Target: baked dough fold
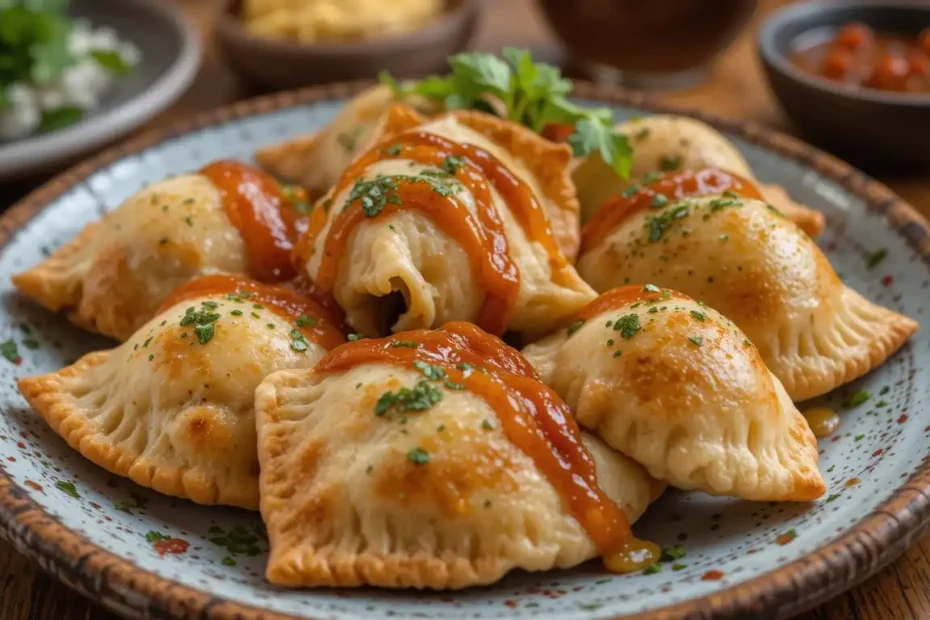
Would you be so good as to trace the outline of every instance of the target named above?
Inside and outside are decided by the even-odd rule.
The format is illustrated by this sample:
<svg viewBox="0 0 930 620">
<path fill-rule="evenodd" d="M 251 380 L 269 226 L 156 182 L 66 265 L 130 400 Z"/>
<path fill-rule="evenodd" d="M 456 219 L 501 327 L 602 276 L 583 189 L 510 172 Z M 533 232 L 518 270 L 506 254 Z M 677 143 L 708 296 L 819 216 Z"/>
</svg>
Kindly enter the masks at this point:
<svg viewBox="0 0 930 620">
<path fill-rule="evenodd" d="M 481 324 L 480 316 L 488 291 L 480 277 L 500 261 L 500 253 L 487 260 L 492 250 L 506 243 L 506 252 L 519 274 L 519 287 L 505 326 L 507 330 L 545 334 L 595 296 L 565 259 L 578 251 L 578 207 L 567 171 L 571 155 L 567 147 L 550 143 L 523 127 L 477 112 L 456 112 L 412 127 L 408 124 L 404 129 L 479 148 L 492 155 L 506 170 L 506 174 L 524 183 L 540 206 L 557 244 L 554 256 L 522 227 L 512 206 L 488 179 L 493 218 L 500 220 L 504 238 L 486 239 L 480 258 L 468 253 L 461 239 L 442 230 L 436 219 L 397 198 L 393 205 L 389 199 L 384 211 L 364 218 L 353 229 L 343 247 L 332 249 L 327 245 L 346 209 L 362 209 L 358 197 L 363 191 L 370 192 L 372 183 L 415 183 L 451 193 L 451 200 L 462 206 L 473 220 L 480 221 L 480 202 L 468 187 L 440 167 L 389 154 L 395 143 L 404 141 L 405 132 L 396 130 L 397 123 L 388 118 L 381 128 L 387 138 L 378 148 L 384 150 L 383 157 L 366 166 L 359 176 L 350 168 L 335 189 L 317 205 L 300 253 L 306 275 L 320 283 L 323 261 L 337 261 L 331 294 L 345 311 L 348 323 L 361 333 L 371 336 L 419 328 L 437 327 L 449 321 L 470 321 Z"/>
<path fill-rule="evenodd" d="M 650 282 L 677 290 L 701 300 L 733 321 L 759 349 L 763 359 L 795 402 L 822 395 L 880 365 L 918 329 L 916 321 L 872 303 L 842 283 L 817 245 L 788 220 L 761 201 L 738 197 L 710 196 L 674 202 L 660 209 L 647 209 L 632 213 L 600 242 L 584 252 L 577 263 L 580 275 L 599 292 L 631 282 Z"/>
<path fill-rule="evenodd" d="M 370 363 L 336 374 L 321 375 L 311 370 L 282 371 L 267 378 L 256 391 L 263 519 L 267 526 L 271 548 L 266 578 L 276 585 L 291 587 L 364 585 L 448 589 L 492 583 L 512 569 L 539 570 L 573 566 L 598 555 L 597 549 L 580 524 L 566 510 L 559 494 L 528 456 L 509 441 L 494 410 L 478 394 L 444 388 L 441 400 L 425 410 L 375 415 L 379 400 L 385 392 L 414 388 L 424 379 L 420 372 L 386 364 Z M 601 488 L 634 522 L 663 489 L 642 467 L 588 435 L 582 439 L 593 457 Z"/>
<path fill-rule="evenodd" d="M 180 285 L 200 275 L 218 273 L 246 274 L 248 269 L 244 241 L 225 213 L 219 191 L 208 178 L 198 175 L 183 175 L 152 184 L 135 194 L 100 221 L 89 224 L 72 240 L 39 264 L 13 277 L 14 284 L 20 291 L 52 311 L 67 310 L 69 319 L 78 325 L 121 341 L 126 340 L 152 317 L 165 299 Z"/>
<path fill-rule="evenodd" d="M 207 294 L 182 301 L 158 314 L 115 350 L 93 352 L 55 373 L 19 380 L 19 389 L 29 403 L 61 437 L 85 457 L 112 472 L 167 495 L 186 498 L 202 504 L 221 504 L 258 509 L 258 468 L 254 414 L 254 389 L 267 375 L 280 369 L 310 367 L 326 353 L 323 347 L 306 339 L 295 344 L 294 324 L 268 308 L 245 300 L 233 301 L 228 294 Z"/>
<path fill-rule="evenodd" d="M 760 354 L 737 327 L 715 311 L 687 297 L 650 287 L 632 286 L 610 292 L 617 300 L 587 319 L 523 349 L 524 355 L 539 372 L 542 380 L 555 390 L 571 408 L 579 424 L 645 467 L 652 476 L 678 488 L 761 501 L 813 500 L 826 490 L 817 468 L 818 454 L 815 437 L 776 377 L 767 370 Z"/>
<path fill-rule="evenodd" d="M 698 170 L 704 168 L 718 168 L 756 182 L 765 200 L 771 204 L 813 238 L 822 234 L 825 223 L 823 213 L 796 203 L 780 185 L 759 183 L 745 159 L 728 139 L 709 125 L 695 119 L 673 115 L 654 115 L 624 122 L 618 127 L 626 134 L 635 150 L 632 170 L 628 180 L 620 178 L 596 155 L 590 156 L 580 162 L 573 173 L 581 205 L 583 222 L 589 221 L 607 198 L 623 193 L 629 186 L 640 181 L 649 173 L 664 170 Z"/>
</svg>

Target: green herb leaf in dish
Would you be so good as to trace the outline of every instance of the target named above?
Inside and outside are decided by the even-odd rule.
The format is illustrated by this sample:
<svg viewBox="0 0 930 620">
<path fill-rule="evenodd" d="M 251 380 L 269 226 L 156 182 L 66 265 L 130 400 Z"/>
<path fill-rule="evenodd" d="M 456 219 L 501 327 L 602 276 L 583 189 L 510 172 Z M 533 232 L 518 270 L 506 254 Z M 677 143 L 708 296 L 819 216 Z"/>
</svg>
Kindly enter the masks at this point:
<svg viewBox="0 0 930 620">
<path fill-rule="evenodd" d="M 565 98 L 572 90 L 573 82 L 562 77 L 559 69 L 545 63 L 534 63 L 528 50 L 505 48 L 501 57 L 484 53 L 459 54 L 449 58 L 451 73 L 446 77 L 431 76 L 421 81 L 399 83 L 385 72 L 379 78 L 398 95 L 418 95 L 443 102 L 447 109 L 480 109 L 524 125 L 539 133 L 551 125 L 568 125 L 573 130 L 567 139 L 577 157 L 597 152 L 619 176 L 627 178 L 631 169 L 632 149 L 626 135 L 613 127 L 613 115 L 609 109 L 578 106 Z"/>
</svg>

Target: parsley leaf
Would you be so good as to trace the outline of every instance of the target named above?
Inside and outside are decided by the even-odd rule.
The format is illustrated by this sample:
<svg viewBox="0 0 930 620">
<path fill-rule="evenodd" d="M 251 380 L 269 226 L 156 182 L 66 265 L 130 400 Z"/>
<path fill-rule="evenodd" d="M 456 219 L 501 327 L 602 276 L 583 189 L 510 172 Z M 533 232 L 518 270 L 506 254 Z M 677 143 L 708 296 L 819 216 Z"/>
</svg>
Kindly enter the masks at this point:
<svg viewBox="0 0 930 620">
<path fill-rule="evenodd" d="M 558 68 L 548 64 L 534 62 L 529 51 L 516 48 L 504 48 L 501 57 L 485 53 L 458 54 L 449 58 L 451 73 L 448 77 L 432 76 L 420 81 L 399 84 L 389 74 L 381 72 L 380 81 L 389 86 L 397 97 L 416 95 L 443 102 L 447 109 L 478 109 L 500 115 L 540 133 L 547 125 L 569 124 L 575 130 L 568 139 L 577 157 L 596 153 L 624 179 L 630 174 L 632 150 L 625 135 L 613 127 L 613 112 L 607 108 L 589 108 L 573 104 L 565 98 L 573 89 L 573 83 L 562 76 Z"/>
</svg>

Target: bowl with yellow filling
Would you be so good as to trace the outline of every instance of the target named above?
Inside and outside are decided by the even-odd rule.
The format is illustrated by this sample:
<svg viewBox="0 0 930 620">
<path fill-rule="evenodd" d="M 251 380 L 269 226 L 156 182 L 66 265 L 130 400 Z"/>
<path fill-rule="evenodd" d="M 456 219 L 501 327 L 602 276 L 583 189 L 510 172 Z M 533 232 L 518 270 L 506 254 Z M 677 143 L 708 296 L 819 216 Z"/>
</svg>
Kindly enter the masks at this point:
<svg viewBox="0 0 930 620">
<path fill-rule="evenodd" d="M 480 7 L 476 0 L 216 0 L 216 36 L 227 61 L 249 83 L 263 89 L 284 89 L 334 81 L 371 78 L 383 70 L 406 77 L 420 76 L 443 70 L 447 56 L 466 48 L 476 32 Z"/>
</svg>

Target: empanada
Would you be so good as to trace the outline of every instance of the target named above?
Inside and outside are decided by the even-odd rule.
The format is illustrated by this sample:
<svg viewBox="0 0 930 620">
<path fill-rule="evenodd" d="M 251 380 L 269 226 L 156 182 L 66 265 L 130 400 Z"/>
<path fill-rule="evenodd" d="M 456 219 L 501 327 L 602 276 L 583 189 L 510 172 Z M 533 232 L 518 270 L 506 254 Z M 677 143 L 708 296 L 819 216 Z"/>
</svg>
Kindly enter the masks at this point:
<svg viewBox="0 0 930 620">
<path fill-rule="evenodd" d="M 381 85 L 363 91 L 346 103 L 330 124 L 316 134 L 298 136 L 287 141 L 260 149 L 254 156 L 262 167 L 280 180 L 305 187 L 315 198 L 321 195 L 337 183 L 342 173 L 359 154 L 368 148 L 379 121 L 393 103 L 402 102 L 422 112 L 440 112 L 440 104 L 418 96 L 403 96 L 399 99 L 387 86 Z"/>
<path fill-rule="evenodd" d="M 590 437 L 584 440 L 564 403 L 537 380 L 535 372 L 517 352 L 470 324 L 453 323 L 438 331 L 418 330 L 379 340 L 360 340 L 335 349 L 312 370 L 281 371 L 267 378 L 255 392 L 261 472 L 261 509 L 271 542 L 267 579 L 280 586 L 359 586 L 455 588 L 492 583 L 512 569 L 540 570 L 572 566 L 617 546 L 632 543 L 626 521 L 634 521 L 663 489 L 637 465 Z"/>
<path fill-rule="evenodd" d="M 606 443 L 642 464 L 652 476 L 676 487 L 753 500 L 812 500 L 822 494 L 826 488 L 817 468 L 818 454 L 815 437 L 778 380 L 766 368 L 758 351 L 735 325 L 710 308 L 683 295 L 656 287 L 637 285 L 612 290 L 591 303 L 568 328 L 524 349 L 524 355 L 539 370 L 541 377 L 568 403 L 580 425 L 598 434 Z"/>
<path fill-rule="evenodd" d="M 599 292 L 633 282 L 649 282 L 679 290 L 710 305 L 738 325 L 758 349 L 769 369 L 778 377 L 793 400 L 798 401 L 824 394 L 878 366 L 903 344 L 917 329 L 917 322 L 868 301 L 842 283 L 820 250 L 809 237 L 764 202 L 729 193 L 682 200 L 656 200 L 654 191 L 671 180 L 644 187 L 630 198 L 605 205 L 620 215 L 606 225 L 600 215 L 584 229 L 585 248 L 578 262 L 579 273 Z M 715 171 L 701 171 L 696 176 L 717 176 Z"/>
<path fill-rule="evenodd" d="M 658 171 L 696 170 L 704 168 L 718 168 L 740 176 L 757 184 L 764 199 L 783 213 L 809 235 L 816 238 L 823 230 L 826 221 L 821 213 L 796 203 L 781 186 L 758 183 L 745 159 L 728 139 L 709 125 L 688 117 L 669 115 L 655 115 L 628 121 L 619 126 L 627 135 L 635 151 L 630 179 L 621 179 L 595 154 L 581 161 L 573 173 L 581 206 L 583 222 L 588 222 L 608 198 L 622 193 L 630 186 Z"/>
<path fill-rule="evenodd" d="M 249 275 L 263 281 L 281 281 L 294 276 L 289 253 L 300 222 L 299 205 L 303 192 L 280 187 L 276 181 L 256 168 L 233 161 L 216 161 L 196 174 L 178 176 L 150 185 L 125 201 L 120 207 L 86 228 L 74 239 L 38 265 L 12 278 L 18 289 L 52 311 L 66 310 L 73 323 L 123 341 L 151 318 L 167 296 L 181 284 L 200 275 L 218 272 Z"/>
<path fill-rule="evenodd" d="M 56 373 L 19 380 L 19 388 L 29 403 L 58 434 L 85 457 L 112 472 L 160 492 L 206 504 L 227 504 L 255 510 L 258 506 L 258 468 L 254 414 L 254 389 L 268 374 L 281 369 L 310 367 L 329 349 L 345 341 L 327 311 L 289 291 L 230 276 L 215 275 L 189 282 L 173 294 L 166 307 L 126 342 L 113 350 L 91 353 Z"/>
<path fill-rule="evenodd" d="M 578 242 L 577 204 L 567 170 L 571 154 L 567 146 L 554 144 L 521 126 L 478 112 L 455 112 L 427 122 L 408 110 L 396 107 L 381 129 L 387 139 L 361 156 L 344 173 L 338 185 L 316 206 L 307 232 L 298 244 L 296 253 L 318 295 L 334 298 L 346 313 L 348 323 L 367 336 L 440 325 L 449 320 L 471 320 L 494 334 L 511 331 L 546 333 L 595 296 L 565 257 L 574 255 Z"/>
</svg>

